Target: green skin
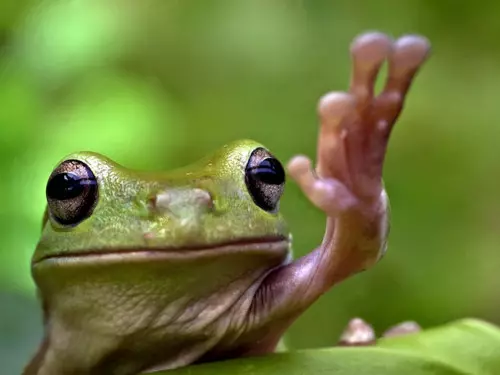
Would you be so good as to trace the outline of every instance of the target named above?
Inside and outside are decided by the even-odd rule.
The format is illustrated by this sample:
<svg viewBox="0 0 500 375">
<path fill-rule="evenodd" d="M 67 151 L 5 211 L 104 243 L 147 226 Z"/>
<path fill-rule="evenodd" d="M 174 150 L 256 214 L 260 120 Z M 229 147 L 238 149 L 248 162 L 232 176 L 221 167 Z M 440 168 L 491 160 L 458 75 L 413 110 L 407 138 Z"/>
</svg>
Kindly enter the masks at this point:
<svg viewBox="0 0 500 375">
<path fill-rule="evenodd" d="M 65 359 L 69 356 L 67 342 L 60 339 L 71 332 L 79 332 L 75 357 L 86 342 L 93 347 L 86 354 L 86 361 L 92 360 L 94 351 L 103 373 L 112 373 L 101 353 L 118 348 L 141 352 L 146 341 L 159 349 L 158 360 L 169 362 L 168 367 L 183 365 L 193 361 L 219 340 L 223 332 L 221 325 L 241 325 L 228 312 L 241 298 L 243 293 L 252 293 L 254 286 L 271 269 L 287 260 L 290 241 L 286 225 L 280 213 L 268 213 L 254 203 L 245 184 L 243 171 L 252 151 L 261 145 L 251 141 L 241 141 L 225 147 L 214 155 L 192 166 L 169 173 L 158 174 L 130 171 L 97 154 L 79 153 L 68 156 L 65 160 L 74 159 L 85 162 L 98 178 L 99 200 L 90 217 L 74 227 L 65 228 L 48 217 L 33 259 L 33 276 L 39 288 L 44 291 L 44 304 L 52 306 L 51 320 L 62 324 L 51 328 L 58 334 L 56 341 L 51 340 L 52 350 L 65 352 Z M 164 207 L 152 207 L 151 198 L 169 194 L 169 203 Z M 198 196 L 200 191 L 207 191 L 213 199 L 213 208 Z M 60 366 L 74 366 L 74 361 L 64 361 Z M 70 369 L 58 368 L 58 372 L 65 373 Z M 164 343 L 165 337 L 175 338 Z M 181 353 L 188 346 L 189 353 Z M 115 366 L 111 357 L 109 366 Z"/>
<path fill-rule="evenodd" d="M 363 79 L 367 68 L 377 73 L 381 61 L 387 58 L 388 45 L 407 53 L 409 48 L 421 52 L 411 59 L 393 58 L 395 66 L 404 70 L 399 89 L 401 96 L 396 106 L 384 102 L 375 108 L 351 106 L 353 98 L 360 99 L 354 90 L 344 96 L 326 97 L 320 102 L 319 112 L 322 125 L 318 145 L 318 163 L 314 172 L 307 158 L 295 157 L 287 169 L 311 201 L 328 215 L 327 226 L 322 244 L 308 255 L 291 262 L 291 236 L 279 210 L 268 212 L 256 204 L 245 182 L 245 168 L 254 150 L 264 146 L 248 140 L 233 143 L 195 164 L 169 173 L 148 173 L 129 170 L 98 154 L 85 152 L 70 155 L 63 160 L 75 159 L 84 162 L 95 175 L 98 185 L 97 203 L 87 218 L 73 226 L 64 226 L 55 221 L 49 205 L 45 218 L 42 235 L 33 257 L 32 273 L 41 297 L 44 313 L 45 335 L 38 352 L 26 368 L 23 375 L 129 375 L 184 366 L 192 363 L 268 353 L 274 350 L 286 329 L 301 313 L 334 284 L 376 263 L 385 250 L 388 229 L 387 202 L 381 179 L 382 164 L 389 135 L 384 132 L 368 152 L 354 149 L 352 156 L 339 146 L 337 130 L 340 121 L 353 113 L 361 117 L 361 123 L 370 125 L 384 118 L 392 125 L 400 112 L 411 78 L 425 58 L 428 46 L 422 38 L 398 45 L 382 34 L 366 34 L 353 43 L 353 55 L 368 61 L 360 73 L 355 65 L 352 87 L 373 87 L 375 78 Z M 347 140 L 359 144 L 360 139 L 377 138 L 372 125 L 359 132 L 353 132 Z"/>
</svg>

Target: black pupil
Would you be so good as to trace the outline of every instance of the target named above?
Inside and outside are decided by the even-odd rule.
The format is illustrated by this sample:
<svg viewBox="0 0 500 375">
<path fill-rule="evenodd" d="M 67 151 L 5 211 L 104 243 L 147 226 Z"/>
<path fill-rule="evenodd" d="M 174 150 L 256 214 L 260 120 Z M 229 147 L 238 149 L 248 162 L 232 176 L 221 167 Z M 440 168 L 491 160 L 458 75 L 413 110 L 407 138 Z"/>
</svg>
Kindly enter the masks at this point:
<svg viewBox="0 0 500 375">
<path fill-rule="evenodd" d="M 251 168 L 251 171 L 255 178 L 264 183 L 274 185 L 279 185 L 283 183 L 285 174 L 284 170 L 279 161 L 273 158 L 268 158 L 261 161 L 258 166 Z"/>
<path fill-rule="evenodd" d="M 86 185 L 90 185 L 95 184 L 95 180 L 86 178 L 82 178 L 74 173 L 62 173 L 53 177 L 48 184 L 46 192 L 48 198 L 59 200 L 66 200 L 75 198 L 82 194 L 84 190 Z"/>
</svg>

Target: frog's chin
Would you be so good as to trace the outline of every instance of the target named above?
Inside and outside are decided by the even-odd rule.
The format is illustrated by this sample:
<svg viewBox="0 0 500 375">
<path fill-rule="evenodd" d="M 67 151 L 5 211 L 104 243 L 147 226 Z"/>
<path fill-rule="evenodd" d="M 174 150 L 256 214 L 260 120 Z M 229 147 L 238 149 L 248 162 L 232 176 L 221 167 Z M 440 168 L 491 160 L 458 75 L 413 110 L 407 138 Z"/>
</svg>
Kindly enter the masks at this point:
<svg viewBox="0 0 500 375">
<path fill-rule="evenodd" d="M 32 267 L 55 265 L 60 266 L 95 265 L 103 263 L 108 264 L 117 263 L 154 262 L 163 260 L 168 261 L 208 258 L 231 255 L 260 255 L 264 257 L 282 257 L 284 260 L 289 258 L 291 243 L 288 238 L 281 236 L 274 237 L 240 240 L 216 244 L 208 246 L 157 247 L 137 248 L 125 248 L 91 249 L 79 251 L 51 253 L 33 260 Z"/>
</svg>

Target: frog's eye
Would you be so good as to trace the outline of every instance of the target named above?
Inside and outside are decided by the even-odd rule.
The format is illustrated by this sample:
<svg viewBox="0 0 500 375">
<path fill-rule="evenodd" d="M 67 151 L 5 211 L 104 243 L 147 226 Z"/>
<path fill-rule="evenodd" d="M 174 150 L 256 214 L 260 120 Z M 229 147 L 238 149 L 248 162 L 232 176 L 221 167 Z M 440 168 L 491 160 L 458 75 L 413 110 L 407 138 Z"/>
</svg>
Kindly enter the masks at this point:
<svg viewBox="0 0 500 375">
<path fill-rule="evenodd" d="M 246 167 L 245 174 L 245 179 L 246 185 L 255 203 L 264 210 L 272 212 L 277 210 L 279 201 L 284 189 L 285 177 L 285 172 L 281 163 L 263 148 L 257 148 L 252 153 Z"/>
<path fill-rule="evenodd" d="M 90 216 L 95 206 L 98 196 L 98 187 L 96 179 L 94 175 L 88 166 L 82 162 L 77 160 L 66 160 L 59 165 L 52 173 L 49 179 L 46 189 L 46 195 L 51 216 L 55 221 L 62 225 L 75 225 Z"/>
</svg>

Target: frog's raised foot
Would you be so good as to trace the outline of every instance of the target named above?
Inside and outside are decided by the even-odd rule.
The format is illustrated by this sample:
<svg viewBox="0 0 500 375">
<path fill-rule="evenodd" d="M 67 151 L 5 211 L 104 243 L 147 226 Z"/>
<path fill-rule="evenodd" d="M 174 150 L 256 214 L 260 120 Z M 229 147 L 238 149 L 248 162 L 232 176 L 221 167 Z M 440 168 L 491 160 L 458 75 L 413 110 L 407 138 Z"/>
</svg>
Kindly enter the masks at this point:
<svg viewBox="0 0 500 375">
<path fill-rule="evenodd" d="M 311 160 L 304 156 L 296 156 L 288 163 L 288 171 L 312 203 L 327 214 L 326 228 L 322 243 L 315 249 L 299 259 L 276 268 L 268 274 L 256 291 L 249 312 L 245 331 L 241 336 L 244 354 L 262 354 L 273 349 L 286 328 L 306 309 L 334 285 L 354 274 L 368 268 L 377 262 L 385 251 L 389 225 L 387 197 L 383 188 L 382 171 L 390 133 L 402 109 L 405 97 L 418 68 L 424 63 L 429 51 L 429 43 L 425 38 L 418 36 L 404 36 L 394 41 L 382 33 L 368 33 L 357 37 L 351 45 L 352 67 L 351 85 L 348 92 L 336 92 L 325 95 L 319 102 L 318 109 L 320 121 L 317 156 L 317 166 L 313 168 Z M 374 95 L 375 82 L 382 64 L 388 60 L 388 75 L 385 86 L 380 94 Z M 358 333 L 367 340 L 372 340 L 369 330 Z M 259 343 L 259 347 L 248 343 L 248 338 Z"/>
<path fill-rule="evenodd" d="M 286 279 L 295 279 L 293 285 L 305 284 L 307 290 L 300 291 L 303 302 L 309 304 L 336 283 L 375 264 L 385 252 L 389 225 L 388 220 L 388 204 L 382 181 L 382 171 L 390 133 L 402 109 L 405 97 L 418 68 L 424 63 L 430 48 L 429 42 L 421 36 L 404 36 L 394 41 L 382 33 L 368 33 L 357 37 L 351 45 L 352 74 L 349 92 L 333 92 L 326 95 L 319 101 L 318 109 L 320 121 L 316 169 L 312 168 L 312 161 L 304 156 L 297 156 L 288 163 L 289 172 L 313 204 L 325 212 L 328 218 L 323 242 L 316 250 L 288 266 L 288 270 L 280 271 Z M 377 76 L 382 65 L 387 59 L 388 65 L 388 74 L 385 86 L 380 94 L 375 95 L 374 88 Z"/>
</svg>

